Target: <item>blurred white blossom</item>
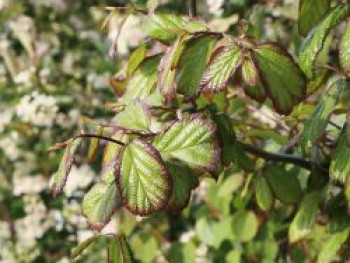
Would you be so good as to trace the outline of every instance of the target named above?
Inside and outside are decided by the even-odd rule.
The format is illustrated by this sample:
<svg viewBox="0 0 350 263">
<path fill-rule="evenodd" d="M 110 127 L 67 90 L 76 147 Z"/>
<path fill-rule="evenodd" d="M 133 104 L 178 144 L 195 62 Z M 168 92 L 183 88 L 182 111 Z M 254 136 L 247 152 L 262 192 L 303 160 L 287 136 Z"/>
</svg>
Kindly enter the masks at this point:
<svg viewBox="0 0 350 263">
<path fill-rule="evenodd" d="M 11 108 L 4 108 L 6 109 L 1 109 L 0 120 L 0 133 L 3 132 L 6 126 L 7 125 L 11 122 L 14 112 L 15 111 Z"/>
<path fill-rule="evenodd" d="M 7 136 L 1 139 L 0 140 L 0 147 L 4 152 L 6 157 L 13 161 L 13 160 L 17 159 L 20 155 L 20 151 L 18 148 L 17 143 L 19 139 L 19 135 L 18 133 L 13 131 Z"/>
<path fill-rule="evenodd" d="M 17 106 L 17 115 L 22 121 L 31 123 L 35 125 L 44 126 L 52 126 L 58 109 L 56 99 L 52 96 L 47 95 L 43 94 L 39 94 L 36 90 L 30 94 L 23 97 L 20 102 Z"/>
<path fill-rule="evenodd" d="M 79 167 L 73 166 L 68 179 L 65 187 L 64 190 L 67 196 L 72 196 L 73 193 L 76 189 L 81 188 L 86 188 L 92 181 L 95 175 L 93 171 L 88 164 L 84 164 Z"/>
<path fill-rule="evenodd" d="M 219 16 L 222 15 L 223 11 L 223 9 L 222 7 L 224 3 L 224 0 L 206 0 L 206 2 L 209 8 L 209 13 L 215 15 L 215 16 Z"/>
<path fill-rule="evenodd" d="M 14 186 L 13 193 L 16 196 L 23 194 L 29 194 L 38 193 L 45 189 L 47 187 L 47 183 L 44 177 L 40 176 L 26 176 L 20 175 L 15 173 L 13 177 L 13 182 Z"/>
</svg>

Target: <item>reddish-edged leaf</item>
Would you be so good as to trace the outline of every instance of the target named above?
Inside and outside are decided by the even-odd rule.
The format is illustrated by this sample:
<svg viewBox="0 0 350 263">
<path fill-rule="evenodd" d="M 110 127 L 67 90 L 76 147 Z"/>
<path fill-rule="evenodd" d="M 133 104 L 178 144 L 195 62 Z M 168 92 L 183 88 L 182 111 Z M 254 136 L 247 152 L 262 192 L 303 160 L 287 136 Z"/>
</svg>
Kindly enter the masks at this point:
<svg viewBox="0 0 350 263">
<path fill-rule="evenodd" d="M 61 160 L 58 171 L 53 175 L 51 188 L 54 197 L 61 193 L 65 185 L 72 166 L 75 153 L 78 147 L 81 142 L 81 138 L 75 138 L 77 139 L 70 140 L 67 145 L 64 153 Z"/>
<path fill-rule="evenodd" d="M 242 54 L 240 49 L 235 43 L 231 43 L 224 46 L 220 46 L 215 50 L 205 71 L 201 80 L 201 91 L 205 93 L 212 93 L 219 92 L 225 89 L 227 86 L 229 79 L 233 76 L 237 69 L 241 64 L 242 58 Z"/>
<path fill-rule="evenodd" d="M 258 46 L 253 54 L 255 60 L 259 70 L 259 74 L 263 85 L 272 101 L 275 109 L 281 114 L 288 114 L 292 111 L 294 106 L 304 99 L 306 92 L 306 81 L 304 75 L 290 54 L 282 47 L 273 43 L 265 43 Z"/>
<path fill-rule="evenodd" d="M 144 215 L 159 211 L 166 207 L 170 197 L 172 189 L 172 181 L 167 169 L 158 151 L 149 143 L 139 139 L 136 139 L 126 146 L 121 156 L 119 164 L 117 165 L 116 176 L 117 182 L 124 205 L 134 214 Z"/>
<path fill-rule="evenodd" d="M 88 152 L 88 159 L 90 163 L 92 162 L 95 157 L 98 150 L 99 142 L 99 138 L 91 138 L 90 143 L 89 149 Z M 103 127 L 99 127 L 96 132 L 96 135 L 102 135 L 103 131 Z"/>
<path fill-rule="evenodd" d="M 156 137 L 153 144 L 165 160 L 176 159 L 181 161 L 193 168 L 204 169 L 212 172 L 215 171 L 219 163 L 220 151 L 216 136 L 216 126 L 211 119 L 204 119 L 198 115 L 190 115 L 171 124 L 170 128 Z"/>
</svg>

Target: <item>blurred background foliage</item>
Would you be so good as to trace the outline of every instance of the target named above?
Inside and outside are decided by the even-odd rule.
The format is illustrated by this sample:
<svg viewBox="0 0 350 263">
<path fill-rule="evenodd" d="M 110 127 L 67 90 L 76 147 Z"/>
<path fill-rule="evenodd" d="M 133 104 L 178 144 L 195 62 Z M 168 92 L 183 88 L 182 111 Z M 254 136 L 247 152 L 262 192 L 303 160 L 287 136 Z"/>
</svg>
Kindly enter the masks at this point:
<svg viewBox="0 0 350 263">
<path fill-rule="evenodd" d="M 9 0 L 0 0 L 0 193 L 0 262 L 68 262 L 72 248 L 93 234 L 81 212 L 80 203 L 83 195 L 98 178 L 100 166 L 87 164 L 87 144 L 76 160 L 63 196 L 53 199 L 48 189 L 49 179 L 58 166 L 61 154 L 46 151 L 54 142 L 66 140 L 84 127 L 84 115 L 102 121 L 113 115 L 109 105 L 115 101 L 115 95 L 109 84 L 109 78 L 121 67 L 126 57 L 136 46 L 147 41 L 140 27 L 141 19 L 136 15 L 129 18 L 121 33 L 118 43 L 118 55 L 114 60 L 107 55 L 116 27 L 110 26 L 106 32 L 101 32 L 101 26 L 108 13 L 104 6 L 124 6 L 131 1 Z M 275 209 L 268 214 L 257 209 L 252 183 L 257 175 L 232 165 L 219 176 L 218 183 L 211 179 L 205 179 L 193 194 L 191 203 L 182 213 L 177 215 L 162 213 L 145 218 L 135 217 L 125 210 L 118 212 L 102 232 L 107 233 L 123 233 L 128 237 L 135 259 L 141 262 L 242 262 L 308 262 L 319 253 L 319 247 L 324 241 L 325 225 L 317 224 L 307 243 L 301 242 L 289 247 L 287 236 L 291 216 L 295 213 L 294 205 L 283 205 L 276 200 Z M 301 41 L 296 24 L 298 5 L 297 0 L 198 0 L 198 12 L 209 24 L 214 31 L 235 32 L 239 30 L 238 20 L 243 17 L 247 18 L 252 26 L 251 33 L 260 40 L 271 40 L 279 42 L 295 55 Z M 266 107 L 247 107 L 246 98 L 235 94 L 226 106 L 219 94 L 216 99 L 218 106 L 227 108 L 242 134 L 253 141 L 257 138 L 269 139 L 264 149 L 277 150 L 288 140 L 288 133 L 294 119 L 304 119 L 314 108 L 312 101 L 293 113 L 295 118 L 281 118 Z M 78 262 L 100 262 L 106 258 L 103 240 L 86 252 Z M 163 0 L 159 10 L 187 14 L 188 4 L 186 0 Z M 296 171 L 301 182 L 305 182 L 309 174 L 302 170 Z M 144 7 L 146 0 L 136 0 L 132 3 Z M 346 225 L 348 216 L 340 216 Z M 321 59 L 328 60 L 328 52 Z"/>
</svg>

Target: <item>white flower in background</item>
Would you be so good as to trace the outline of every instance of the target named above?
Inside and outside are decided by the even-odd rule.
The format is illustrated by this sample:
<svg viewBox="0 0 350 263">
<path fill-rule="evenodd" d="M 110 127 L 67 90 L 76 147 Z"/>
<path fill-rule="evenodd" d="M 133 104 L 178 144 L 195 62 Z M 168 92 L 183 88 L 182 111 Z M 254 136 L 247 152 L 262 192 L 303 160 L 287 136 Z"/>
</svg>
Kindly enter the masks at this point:
<svg viewBox="0 0 350 263">
<path fill-rule="evenodd" d="M 41 192 L 41 191 L 47 187 L 47 183 L 44 177 L 39 175 L 35 176 L 26 176 L 20 175 L 15 173 L 13 177 L 13 182 L 14 186 L 13 193 L 16 196 L 23 194 L 32 194 Z"/>
<path fill-rule="evenodd" d="M 180 238 L 179 236 L 180 242 L 185 243 L 189 242 L 192 238 L 193 237 L 196 235 L 195 231 L 192 229 L 188 231 L 181 234 Z"/>
<path fill-rule="evenodd" d="M 69 175 L 64 191 L 65 192 L 67 196 L 72 196 L 73 192 L 77 189 L 80 188 L 84 188 L 88 186 L 92 181 L 95 175 L 93 171 L 90 167 L 89 165 L 85 164 L 79 167 L 73 166 Z"/>
<path fill-rule="evenodd" d="M 25 122 L 33 123 L 34 125 L 45 126 L 52 126 L 58 109 L 56 99 L 52 96 L 47 95 L 43 94 L 39 94 L 36 90 L 30 94 L 23 97 L 20 102 L 17 106 L 17 114 L 20 119 Z"/>
<path fill-rule="evenodd" d="M 0 147 L 4 152 L 6 156 L 7 157 L 11 160 L 13 160 L 17 159 L 20 155 L 21 153 L 17 146 L 17 143 L 19 139 L 19 134 L 16 132 L 11 132 L 9 135 L 1 139 L 0 140 Z"/>
<path fill-rule="evenodd" d="M 17 84 L 26 84 L 30 82 L 31 72 L 30 70 L 26 70 L 19 72 L 14 78 L 14 82 Z"/>
<path fill-rule="evenodd" d="M 277 117 L 268 107 L 264 106 L 263 106 L 258 110 L 254 110 L 253 114 L 252 112 L 252 117 L 268 125 L 272 128 L 275 128 L 276 126 L 276 121 L 274 120 L 278 119 L 278 115 Z"/>
<path fill-rule="evenodd" d="M 209 8 L 209 13 L 215 15 L 215 16 L 219 16 L 222 15 L 223 11 L 223 9 L 222 7 L 224 3 L 224 0 L 206 0 L 206 2 Z"/>
<path fill-rule="evenodd" d="M 11 122 L 14 112 L 15 111 L 11 108 L 7 108 L 5 109 L 1 109 L 0 112 L 1 112 L 0 117 L 0 133 L 2 133 L 7 125 Z"/>
<path fill-rule="evenodd" d="M 121 29 L 117 44 L 119 54 L 124 55 L 128 54 L 130 47 L 134 47 L 140 44 L 145 37 L 145 33 L 141 30 L 143 25 L 141 25 L 142 21 L 140 17 L 132 15 L 130 15 L 125 22 Z M 121 23 L 124 18 L 123 17 L 115 16 L 110 20 L 109 25 L 109 36 L 110 41 L 114 42 L 120 28 Z"/>
</svg>

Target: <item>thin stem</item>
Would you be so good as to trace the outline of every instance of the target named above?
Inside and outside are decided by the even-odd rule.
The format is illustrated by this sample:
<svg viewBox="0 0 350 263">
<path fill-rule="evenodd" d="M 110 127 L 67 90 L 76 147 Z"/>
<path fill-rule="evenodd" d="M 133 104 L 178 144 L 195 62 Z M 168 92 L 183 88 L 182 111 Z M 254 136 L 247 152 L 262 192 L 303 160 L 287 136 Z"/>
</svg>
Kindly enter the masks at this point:
<svg viewBox="0 0 350 263">
<path fill-rule="evenodd" d="M 117 140 L 107 137 L 101 135 L 89 134 L 80 134 L 76 136 L 75 135 L 74 139 L 79 138 L 94 138 L 101 139 L 107 141 L 123 146 L 127 145 L 126 144 L 118 140 Z"/>
<path fill-rule="evenodd" d="M 265 151 L 248 144 L 246 144 L 242 142 L 236 142 L 238 143 L 242 146 L 244 150 L 250 153 L 265 159 L 268 160 L 280 162 L 284 162 L 294 164 L 309 170 L 313 169 L 312 168 L 312 163 L 308 161 L 303 158 L 294 156 L 287 154 L 278 154 Z"/>
<path fill-rule="evenodd" d="M 196 0 L 190 0 L 189 15 L 192 19 L 193 18 L 197 16 L 197 4 Z"/>
</svg>

